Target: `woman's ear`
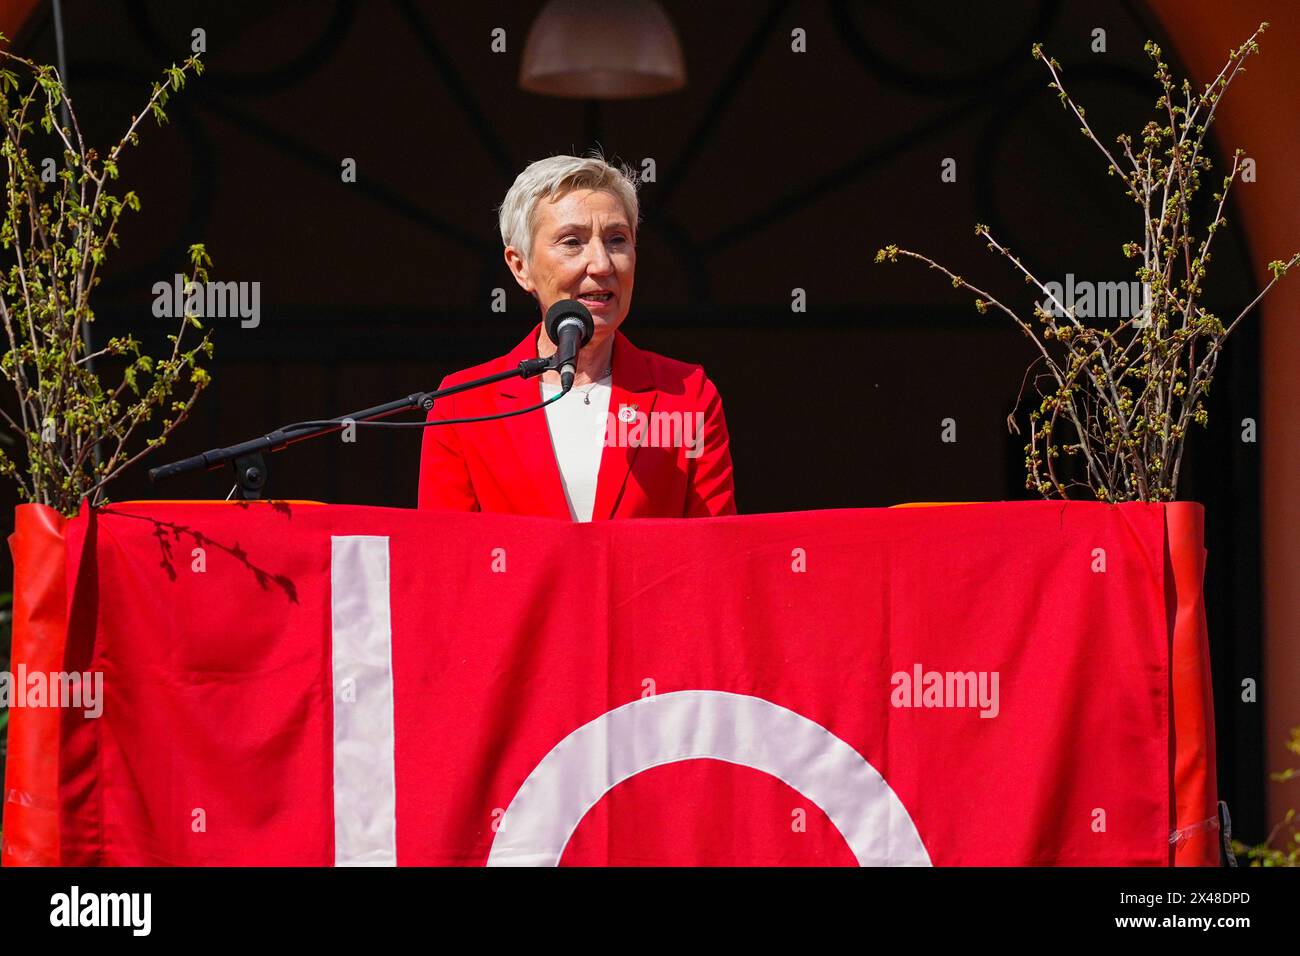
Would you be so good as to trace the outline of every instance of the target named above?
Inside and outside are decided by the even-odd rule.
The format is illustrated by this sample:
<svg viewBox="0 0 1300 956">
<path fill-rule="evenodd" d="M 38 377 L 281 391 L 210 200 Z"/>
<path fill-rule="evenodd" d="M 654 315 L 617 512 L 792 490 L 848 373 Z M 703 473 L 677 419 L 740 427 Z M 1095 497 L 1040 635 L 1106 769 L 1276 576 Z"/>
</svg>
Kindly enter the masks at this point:
<svg viewBox="0 0 1300 956">
<path fill-rule="evenodd" d="M 504 257 L 507 265 L 521 288 L 536 297 L 535 287 L 531 279 L 527 262 L 518 250 L 513 246 L 507 246 L 504 251 Z"/>
</svg>

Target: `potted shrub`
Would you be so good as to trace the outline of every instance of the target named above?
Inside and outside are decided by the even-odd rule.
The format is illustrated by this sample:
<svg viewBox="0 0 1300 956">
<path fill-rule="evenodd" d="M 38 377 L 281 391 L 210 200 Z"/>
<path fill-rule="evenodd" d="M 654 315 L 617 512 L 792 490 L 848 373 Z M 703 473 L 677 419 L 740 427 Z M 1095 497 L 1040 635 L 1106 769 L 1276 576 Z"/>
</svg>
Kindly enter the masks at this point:
<svg viewBox="0 0 1300 956">
<path fill-rule="evenodd" d="M 1200 90 L 1185 80 L 1177 87 L 1157 45 L 1145 44 L 1161 91 L 1153 118 L 1137 136 L 1119 134 L 1114 147 L 1104 146 L 1065 86 L 1061 66 L 1036 44 L 1031 51 L 1052 77 L 1049 86 L 1105 160 L 1108 170 L 1135 203 L 1137 237 L 1122 244 L 1123 254 L 1133 261 L 1140 294 L 1112 324 L 1093 322 L 1094 309 L 1080 310 L 1058 283 L 1044 282 L 981 223 L 974 232 L 1032 288 L 1030 311 L 1012 307 L 922 253 L 889 244 L 876 253 L 877 264 L 912 259 L 944 274 L 954 287 L 974 294 L 976 310 L 1005 314 L 1034 343 L 1039 354 L 1024 376 L 1043 366 L 1034 379 L 1041 403 L 1028 414 L 1030 430 L 1025 448 L 1026 487 L 1048 498 L 1069 499 L 1075 490 L 1100 502 L 1158 502 L 1164 511 L 1173 621 L 1170 636 L 1172 722 L 1178 746 L 1173 772 L 1178 811 L 1172 840 L 1175 863 L 1212 864 L 1218 859 L 1212 700 L 1209 693 L 1208 638 L 1203 604 L 1204 512 L 1198 503 L 1176 501 L 1185 441 L 1191 426 L 1207 423 L 1205 404 L 1224 342 L 1259 302 L 1300 260 L 1300 252 L 1268 264 L 1271 277 L 1256 297 L 1227 321 L 1201 305 L 1215 235 L 1224 227 L 1226 199 L 1238 177 L 1244 153 L 1238 148 L 1213 194 L 1213 218 L 1197 236 L 1191 204 L 1213 166 L 1204 143 L 1219 104 L 1268 26 L 1264 22 L 1230 57 L 1216 78 Z M 1019 397 L 1007 423 L 1016 433 Z"/>
<path fill-rule="evenodd" d="M 0 152 L 6 168 L 6 211 L 0 227 L 0 320 L 7 341 L 0 372 L 17 400 L 0 412 L 9 450 L 0 447 L 0 474 L 15 482 L 20 500 L 10 544 L 15 560 L 11 660 L 31 670 L 61 671 L 66 624 L 64 524 L 83 504 L 103 504 L 109 484 L 163 443 L 187 415 L 210 378 L 201 363 L 213 346 L 197 315 L 181 314 L 167 354 L 152 356 L 130 334 L 92 345 L 89 330 L 94 317 L 91 299 L 111 250 L 117 246 L 120 217 L 141 207 L 135 192 L 115 192 L 120 165 L 147 117 L 163 124 L 169 95 L 182 88 L 188 75 L 203 72 L 198 56 L 168 68 L 117 142 L 103 151 L 87 143 L 56 69 L 17 55 L 0 44 Z M 24 708 L 9 714 L 5 793 L 11 794 L 4 820 L 4 863 L 55 864 L 58 860 L 56 804 L 59 711 L 48 708 Z M 210 262 L 202 245 L 190 246 L 189 281 L 206 282 Z"/>
<path fill-rule="evenodd" d="M 1036 291 L 1027 316 L 921 253 L 890 244 L 876 252 L 876 263 L 913 259 L 943 273 L 953 286 L 975 294 L 975 309 L 1004 313 L 1035 345 L 1039 354 L 1026 373 L 1043 364 L 1034 383 L 1047 379 L 1049 388 L 1038 388 L 1042 403 L 1028 415 L 1031 428 L 1026 450 L 1027 487 L 1047 497 L 1069 498 L 1074 487 L 1101 501 L 1175 501 L 1186 436 L 1191 426 L 1207 424 L 1203 398 L 1208 394 L 1223 343 L 1274 285 L 1300 262 L 1300 252 L 1268 264 L 1272 279 L 1229 322 L 1208 311 L 1200 304 L 1215 236 L 1225 225 L 1224 209 L 1245 152 L 1238 148 L 1215 193 L 1215 214 L 1198 240 L 1190 206 L 1212 166 L 1204 141 L 1219 103 L 1267 27 L 1266 22 L 1235 51 L 1216 79 L 1198 92 L 1187 79 L 1177 89 L 1157 45 L 1146 43 L 1162 93 L 1156 103 L 1158 118 L 1147 123 L 1137 138 L 1121 133 L 1114 149 L 1104 146 L 1065 87 L 1060 64 L 1035 44 L 1032 55 L 1045 64 L 1061 103 L 1079 122 L 1081 133 L 1101 151 L 1108 169 L 1135 203 L 1140 235 L 1121 246 L 1125 256 L 1136 261 L 1135 275 L 1143 291 L 1140 304 L 1114 325 L 1095 325 L 1064 297 L 1059 283 L 1044 282 L 980 223 L 974 231 Z M 1082 467 L 1082 477 L 1075 479 L 1057 473 L 1061 453 Z M 1007 423 L 1017 434 L 1016 405 Z"/>
</svg>

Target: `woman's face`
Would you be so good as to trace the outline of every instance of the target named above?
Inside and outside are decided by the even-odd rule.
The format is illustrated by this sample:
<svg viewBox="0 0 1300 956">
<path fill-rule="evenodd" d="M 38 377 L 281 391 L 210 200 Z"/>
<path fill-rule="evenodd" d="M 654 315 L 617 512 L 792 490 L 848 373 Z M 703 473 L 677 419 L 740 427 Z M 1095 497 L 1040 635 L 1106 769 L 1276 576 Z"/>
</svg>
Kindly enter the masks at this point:
<svg viewBox="0 0 1300 956">
<path fill-rule="evenodd" d="M 611 336 L 627 316 L 632 298 L 636 260 L 632 228 L 620 199 L 608 192 L 580 189 L 571 191 L 552 201 L 540 201 L 530 257 L 526 261 L 514 246 L 506 247 L 505 258 L 521 287 L 536 296 L 544 314 L 557 300 L 576 299 L 590 309 L 595 325 L 595 339 Z"/>
</svg>

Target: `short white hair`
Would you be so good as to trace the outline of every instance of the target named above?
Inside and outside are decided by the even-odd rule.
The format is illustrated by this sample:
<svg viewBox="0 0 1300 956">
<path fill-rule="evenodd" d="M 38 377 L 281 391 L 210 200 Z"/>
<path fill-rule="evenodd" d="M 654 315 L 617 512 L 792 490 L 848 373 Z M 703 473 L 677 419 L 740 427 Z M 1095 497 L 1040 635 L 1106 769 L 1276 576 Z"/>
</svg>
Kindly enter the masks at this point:
<svg viewBox="0 0 1300 956">
<path fill-rule="evenodd" d="M 587 156 L 556 155 L 532 162 L 518 175 L 498 210 L 500 232 L 504 245 L 517 248 L 526 260 L 531 256 L 533 236 L 537 221 L 537 205 L 544 199 L 550 201 L 578 188 L 609 192 L 620 200 L 628 217 L 634 241 L 639 223 L 638 180 L 635 172 L 625 164 L 611 165 L 597 149 Z"/>
</svg>

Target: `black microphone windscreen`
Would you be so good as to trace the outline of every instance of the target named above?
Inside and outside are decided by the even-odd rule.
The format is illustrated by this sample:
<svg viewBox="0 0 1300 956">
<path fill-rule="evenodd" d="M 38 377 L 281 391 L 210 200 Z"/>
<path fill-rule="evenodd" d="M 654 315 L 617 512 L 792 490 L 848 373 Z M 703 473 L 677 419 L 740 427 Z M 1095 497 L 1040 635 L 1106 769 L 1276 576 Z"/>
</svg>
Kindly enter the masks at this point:
<svg viewBox="0 0 1300 956">
<path fill-rule="evenodd" d="M 561 321 L 567 318 L 576 317 L 582 323 L 583 331 L 579 347 L 585 346 L 590 340 L 594 332 L 594 321 L 589 310 L 581 303 L 575 300 L 570 299 L 557 301 L 549 308 L 546 314 L 544 324 L 548 338 L 558 345 L 558 328 Z"/>
</svg>

